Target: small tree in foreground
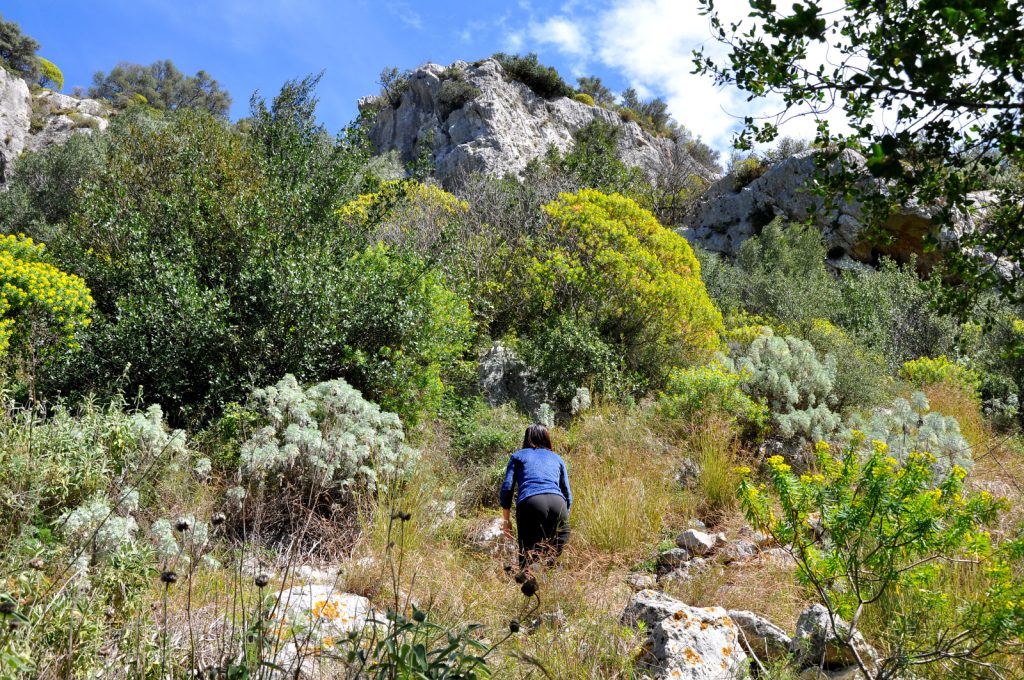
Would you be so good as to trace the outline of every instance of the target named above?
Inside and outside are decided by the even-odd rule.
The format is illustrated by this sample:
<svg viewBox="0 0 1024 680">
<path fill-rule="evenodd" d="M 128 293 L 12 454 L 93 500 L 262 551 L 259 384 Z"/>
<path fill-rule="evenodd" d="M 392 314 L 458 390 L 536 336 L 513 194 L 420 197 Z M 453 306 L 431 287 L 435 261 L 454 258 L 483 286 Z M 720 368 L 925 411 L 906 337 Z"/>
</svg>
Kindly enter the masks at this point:
<svg viewBox="0 0 1024 680">
<path fill-rule="evenodd" d="M 741 468 L 740 501 L 751 524 L 776 538 L 796 560 L 798 575 L 833 616 L 850 621 L 846 643 L 865 677 L 881 680 L 919 673 L 923 665 L 939 664 L 945 677 L 984 676 L 1002 677 L 1007 655 L 1015 653 L 1024 629 L 1024 585 L 1019 577 L 1024 541 L 1017 539 L 995 544 L 986 529 L 1005 506 L 986 492 L 970 493 L 964 488 L 965 470 L 957 467 L 937 485 L 930 453 L 914 453 L 901 466 L 879 441 L 866 446 L 864 436 L 856 433 L 851 444 L 836 457 L 824 442 L 816 446 L 818 473 L 796 476 L 778 455 L 767 460 L 768 483 L 756 486 L 748 469 Z M 862 627 L 873 633 L 875 640 L 881 647 L 876 661 L 855 652 L 851 643 Z"/>
</svg>

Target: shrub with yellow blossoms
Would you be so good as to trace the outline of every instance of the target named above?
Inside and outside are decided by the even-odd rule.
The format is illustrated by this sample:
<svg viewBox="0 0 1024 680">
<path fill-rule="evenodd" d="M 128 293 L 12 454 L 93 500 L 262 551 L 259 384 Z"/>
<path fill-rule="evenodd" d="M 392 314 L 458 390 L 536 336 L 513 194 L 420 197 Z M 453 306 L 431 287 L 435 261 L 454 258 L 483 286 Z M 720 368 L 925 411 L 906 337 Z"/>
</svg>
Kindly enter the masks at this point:
<svg viewBox="0 0 1024 680">
<path fill-rule="evenodd" d="M 44 245 L 22 235 L 0 235 L 0 356 L 15 352 L 24 345 L 35 354 L 48 349 L 63 348 L 78 349 L 77 333 L 89 325 L 93 302 L 90 292 L 82 278 L 65 272 L 44 261 Z"/>
<path fill-rule="evenodd" d="M 795 560 L 798 576 L 812 597 L 864 634 L 879 651 L 878 660 L 862 658 L 861 673 L 872 680 L 920 675 L 920 666 L 935 663 L 937 677 L 969 677 L 970 670 L 994 661 L 1004 646 L 1024 633 L 1024 584 L 1014 574 L 1024 552 L 1021 539 L 997 541 L 988 531 L 1007 504 L 986 492 L 972 493 L 965 484 L 966 471 L 956 466 L 943 478 L 934 473 L 935 456 L 915 451 L 899 462 L 884 442 L 871 441 L 855 430 L 851 443 L 837 454 L 825 442 L 816 445 L 816 466 L 798 477 L 780 455 L 767 459 L 765 484 L 757 484 L 749 467 L 736 470 L 741 476 L 739 497 L 750 524 L 772 536 Z"/>
</svg>

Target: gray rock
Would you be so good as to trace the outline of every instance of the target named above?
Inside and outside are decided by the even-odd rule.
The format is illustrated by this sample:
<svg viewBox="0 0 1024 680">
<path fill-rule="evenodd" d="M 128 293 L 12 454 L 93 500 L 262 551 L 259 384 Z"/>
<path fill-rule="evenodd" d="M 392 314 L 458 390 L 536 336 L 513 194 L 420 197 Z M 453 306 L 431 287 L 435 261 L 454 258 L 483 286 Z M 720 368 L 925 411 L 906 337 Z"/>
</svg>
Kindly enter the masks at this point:
<svg viewBox="0 0 1024 680">
<path fill-rule="evenodd" d="M 759 552 L 758 548 L 753 542 L 742 539 L 725 545 L 716 555 L 717 559 L 723 563 L 727 564 L 735 562 L 741 562 L 757 556 Z"/>
<path fill-rule="evenodd" d="M 800 614 L 790 647 L 800 667 L 818 667 L 827 670 L 838 670 L 857 665 L 857 654 L 869 670 L 873 670 L 877 662 L 877 654 L 858 631 L 854 632 L 851 638 L 849 624 L 837 616 L 832 616 L 822 604 L 814 604 Z"/>
<path fill-rule="evenodd" d="M 730 610 L 728 614 L 738 628 L 740 642 L 744 649 L 763 663 L 770 662 L 776 662 L 787 658 L 790 653 L 791 638 L 780 628 L 768 620 L 749 611 Z"/>
<path fill-rule="evenodd" d="M 660 577 L 659 581 L 664 584 L 675 583 L 686 583 L 693 580 L 696 577 L 708 573 L 714 564 L 709 559 L 698 557 L 694 558 L 665 573 Z"/>
<path fill-rule="evenodd" d="M 690 458 L 683 458 L 676 472 L 676 481 L 683 487 L 687 489 L 691 489 L 695 488 L 701 473 L 701 469 L 698 463 Z"/>
<path fill-rule="evenodd" d="M 492 346 L 480 359 L 478 372 L 480 386 L 485 400 L 489 406 L 495 407 L 508 403 L 514 403 L 522 410 L 528 413 L 536 413 L 543 404 L 547 403 L 547 387 L 533 369 L 520 360 L 512 349 L 499 342 L 495 342 Z"/>
<path fill-rule="evenodd" d="M 711 181 L 717 176 L 692 158 L 683 144 L 647 134 L 637 124 L 624 122 L 618 113 L 565 98 L 547 100 L 534 94 L 525 84 L 507 78 L 498 61 L 489 59 L 471 64 L 458 61 L 449 67 L 428 63 L 412 71 L 396 106 L 374 97 L 360 100 L 361 109 L 379 108 L 368 136 L 379 152 L 396 150 L 403 162 L 413 161 L 426 151 L 435 167 L 437 176 L 445 185 L 467 173 L 480 172 L 499 176 L 521 174 L 530 161 L 540 158 L 552 147 L 564 152 L 574 145 L 574 133 L 596 120 L 620 127 L 619 152 L 625 163 L 653 175 L 669 168 L 686 176 L 694 174 Z M 476 95 L 454 107 L 444 92 L 452 87 L 450 74 L 460 70 L 464 84 Z"/>
<path fill-rule="evenodd" d="M 668 550 L 659 554 L 657 562 L 659 567 L 669 569 L 673 569 L 691 560 L 694 556 L 692 552 L 685 548 L 680 548 L 676 547 Z"/>
<path fill-rule="evenodd" d="M 697 556 L 704 555 L 712 551 L 716 546 L 718 541 L 717 537 L 695 529 L 688 529 L 680 534 L 676 539 L 676 543 L 679 547 L 687 549 Z"/>
<path fill-rule="evenodd" d="M 702 531 L 707 531 L 707 527 L 705 523 L 698 519 L 694 518 L 688 521 L 688 528 L 695 529 Z"/>
<path fill-rule="evenodd" d="M 656 588 L 657 580 L 653 574 L 642 572 L 635 572 L 626 576 L 625 582 L 632 590 L 637 591 Z"/>
<path fill-rule="evenodd" d="M 31 116 L 31 98 L 27 84 L 23 79 L 0 68 L 0 182 L 5 181 L 10 175 L 14 162 L 24 149 L 28 139 Z"/>
<path fill-rule="evenodd" d="M 334 653 L 334 643 L 352 633 L 362 631 L 366 626 L 382 620 L 373 610 L 367 598 L 339 591 L 331 585 L 309 584 L 282 591 L 274 605 L 270 620 L 274 623 L 271 632 L 281 641 L 274 664 L 284 671 L 278 671 L 271 677 L 305 677 L 314 674 L 319 667 L 322 653 Z"/>
</svg>

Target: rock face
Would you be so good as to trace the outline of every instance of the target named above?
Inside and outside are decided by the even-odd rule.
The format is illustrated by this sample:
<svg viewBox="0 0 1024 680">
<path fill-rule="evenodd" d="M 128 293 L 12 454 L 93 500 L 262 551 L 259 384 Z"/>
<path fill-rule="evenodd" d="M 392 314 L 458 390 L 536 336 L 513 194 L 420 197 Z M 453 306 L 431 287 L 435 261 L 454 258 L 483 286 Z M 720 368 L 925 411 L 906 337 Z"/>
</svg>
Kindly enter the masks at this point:
<svg viewBox="0 0 1024 680">
<path fill-rule="evenodd" d="M 25 148 L 30 151 L 37 151 L 54 144 L 62 144 L 77 132 L 88 132 L 92 130 L 105 130 L 109 123 L 107 117 L 109 109 L 105 104 L 93 99 L 81 99 L 50 91 L 44 91 L 34 96 L 34 105 L 44 126 L 31 134 Z"/>
<path fill-rule="evenodd" d="M 96 100 L 76 98 L 47 90 L 32 94 L 24 80 L 0 68 L 0 184 L 10 177 L 14 162 L 23 151 L 37 151 L 51 145 L 65 142 L 73 133 L 104 129 L 108 126 L 106 105 Z"/>
<path fill-rule="evenodd" d="M 14 161 L 24 149 L 28 136 L 31 117 L 31 98 L 28 87 L 24 80 L 0 68 L 0 181 L 5 180 L 10 174 Z"/>
<path fill-rule="evenodd" d="M 723 177 L 710 186 L 686 220 L 687 226 L 683 233 L 690 241 L 710 251 L 731 256 L 736 254 L 744 241 L 758 234 L 775 217 L 780 216 L 792 221 L 803 221 L 813 217 L 813 223 L 820 229 L 827 248 L 829 264 L 838 269 L 850 269 L 861 263 L 875 263 L 883 254 L 903 263 L 915 254 L 922 268 L 930 268 L 940 255 L 924 252 L 923 237 L 937 230 L 929 211 L 919 206 L 906 206 L 889 220 L 885 226 L 894 237 L 891 245 L 869 243 L 863 236 L 863 209 L 858 203 L 841 201 L 830 211 L 826 211 L 823 199 L 810 193 L 816 168 L 813 150 L 800 153 L 775 164 L 762 175 L 745 186 L 737 187 L 733 176 Z M 847 149 L 839 160 L 846 168 L 862 172 L 866 182 L 870 182 L 863 157 Z"/>
<path fill-rule="evenodd" d="M 619 142 L 620 155 L 624 162 L 653 174 L 668 166 L 687 175 L 695 174 L 709 180 L 716 176 L 692 158 L 683 147 L 668 139 L 647 134 L 637 124 L 624 122 L 618 113 L 563 97 L 549 101 L 535 94 L 524 84 L 507 78 L 500 64 L 492 58 L 472 64 L 457 62 L 446 68 L 437 64 L 427 64 L 413 70 L 396 106 L 384 104 L 374 120 L 369 137 L 380 153 L 396 150 L 402 162 L 411 162 L 427 151 L 443 184 L 450 184 L 462 174 L 477 171 L 498 176 L 521 174 L 530 161 L 541 158 L 551 146 L 563 152 L 574 146 L 574 133 L 596 120 L 619 126 L 623 130 Z M 460 87 L 476 96 L 454 107 L 448 94 L 456 78 Z M 371 97 L 360 100 L 361 109 L 380 105 L 378 98 Z"/>
<path fill-rule="evenodd" d="M 736 626 L 725 610 L 719 607 L 694 608 L 655 591 L 645 590 L 636 594 L 624 613 L 624 619 L 628 624 L 643 620 L 649 629 L 648 650 L 644 661 L 655 678 L 678 678 L 686 680 L 720 680 L 724 678 L 743 677 L 749 668 L 747 655 L 740 646 Z"/>
<path fill-rule="evenodd" d="M 511 348 L 497 342 L 480 357 L 478 373 L 481 390 L 488 405 L 496 407 L 506 403 L 514 403 L 525 412 L 531 414 L 537 413 L 543 403 L 547 403 L 547 387 L 532 368 L 526 365 Z"/>
</svg>

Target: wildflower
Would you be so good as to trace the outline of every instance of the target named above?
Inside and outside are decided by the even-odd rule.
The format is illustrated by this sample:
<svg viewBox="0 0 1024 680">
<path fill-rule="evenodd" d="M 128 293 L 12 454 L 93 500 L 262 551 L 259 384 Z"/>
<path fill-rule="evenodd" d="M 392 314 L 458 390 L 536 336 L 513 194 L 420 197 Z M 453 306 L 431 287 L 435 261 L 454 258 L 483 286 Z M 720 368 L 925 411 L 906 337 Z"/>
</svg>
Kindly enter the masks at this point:
<svg viewBox="0 0 1024 680">
<path fill-rule="evenodd" d="M 211 518 L 211 524 L 214 526 L 219 526 L 223 524 L 226 520 L 226 516 L 223 512 L 219 512 L 214 514 Z"/>
<path fill-rule="evenodd" d="M 5 616 L 14 614 L 16 611 L 16 603 L 11 600 L 5 600 L 2 602 L 0 602 L 0 614 L 5 615 Z"/>
<path fill-rule="evenodd" d="M 538 589 L 538 584 L 535 578 L 530 577 L 523 583 L 521 587 L 521 591 L 525 597 L 529 597 L 534 596 Z"/>
<path fill-rule="evenodd" d="M 266 573 L 261 573 L 255 577 L 254 582 L 257 587 L 262 589 L 268 585 L 269 581 L 269 577 Z"/>
<path fill-rule="evenodd" d="M 509 629 L 511 634 L 515 634 L 519 632 L 521 628 L 520 622 L 516 619 L 512 619 L 509 623 Z"/>
<path fill-rule="evenodd" d="M 413 614 L 413 619 L 418 623 L 422 623 L 426 620 L 427 616 L 425 613 L 420 610 L 416 609 Z"/>
<path fill-rule="evenodd" d="M 186 518 L 182 517 L 178 518 L 175 524 L 175 530 L 182 533 L 188 531 L 190 528 L 190 523 Z"/>
<path fill-rule="evenodd" d="M 177 580 L 177 574 L 172 570 L 167 570 L 161 573 L 160 579 L 162 582 L 168 585 L 175 583 Z"/>
</svg>

